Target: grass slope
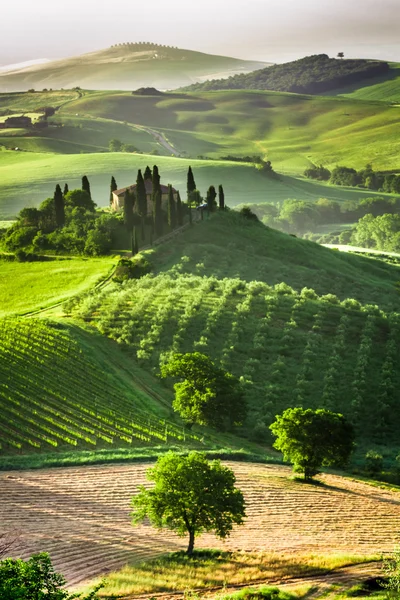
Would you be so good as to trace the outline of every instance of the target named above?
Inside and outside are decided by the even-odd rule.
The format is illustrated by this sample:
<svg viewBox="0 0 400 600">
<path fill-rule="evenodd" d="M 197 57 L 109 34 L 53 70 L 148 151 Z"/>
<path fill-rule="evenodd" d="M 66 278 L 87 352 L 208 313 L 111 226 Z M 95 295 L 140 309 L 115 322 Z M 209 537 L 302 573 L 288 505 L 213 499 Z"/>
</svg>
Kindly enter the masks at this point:
<svg viewBox="0 0 400 600">
<path fill-rule="evenodd" d="M 78 56 L 49 62 L 24 68 L 0 73 L 0 91 L 14 90 L 18 91 L 33 88 L 69 88 L 77 86 L 89 89 L 126 89 L 131 90 L 144 86 L 151 86 L 163 89 L 171 89 L 209 78 L 220 77 L 227 77 L 236 73 L 247 72 L 266 66 L 266 63 L 240 60 L 233 58 L 162 46 L 155 44 L 124 44 Z"/>
<path fill-rule="evenodd" d="M 237 214 L 217 214 L 211 221 L 202 223 L 156 250 L 152 256 L 159 274 L 126 284 L 123 288 L 113 286 L 90 296 L 71 301 L 70 308 L 73 315 L 91 322 L 103 333 L 126 346 L 141 365 L 152 372 L 158 372 L 159 364 L 173 352 L 203 351 L 242 379 L 250 409 L 247 429 L 255 438 L 268 439 L 267 426 L 274 420 L 274 416 L 288 406 L 303 405 L 315 408 L 321 406 L 343 412 L 356 424 L 361 440 L 392 439 L 399 418 L 395 389 L 400 383 L 399 315 L 392 311 L 397 309 L 399 269 L 381 262 L 333 251 L 246 221 Z M 299 290 L 305 286 L 316 289 L 295 292 L 288 284 Z"/>
<path fill-rule="evenodd" d="M 277 171 L 302 172 L 310 163 L 321 164 L 331 168 L 339 164 L 360 168 L 370 162 L 377 170 L 399 169 L 399 108 L 375 102 L 363 102 L 350 99 L 300 95 L 274 92 L 264 92 L 240 90 L 142 97 L 121 93 L 108 93 L 102 92 L 89 94 L 67 105 L 61 110 L 61 114 L 112 119 L 150 126 L 164 132 L 179 152 L 193 156 L 204 155 L 217 158 L 231 154 L 242 156 L 255 154 L 269 157 Z"/>
<path fill-rule="evenodd" d="M 23 263 L 0 259 L 0 318 L 8 315 L 28 313 L 66 300 L 71 296 L 89 289 L 106 277 L 116 262 L 113 258 L 90 259 L 76 258 L 29 263 Z"/>
<path fill-rule="evenodd" d="M 281 202 L 287 198 L 295 198 L 309 200 L 325 197 L 340 201 L 353 200 L 373 196 L 374 193 L 354 188 L 345 188 L 326 185 L 284 175 L 278 180 L 270 179 L 251 164 L 223 161 L 212 161 L 120 153 L 69 154 L 65 155 L 24 152 L 0 151 L 0 219 L 10 218 L 18 213 L 23 207 L 37 205 L 45 198 L 53 195 L 56 184 L 68 182 L 70 189 L 81 186 L 81 177 L 85 174 L 89 177 L 93 199 L 100 207 L 108 206 L 110 179 L 113 174 L 120 188 L 136 182 L 137 170 L 157 164 L 160 171 L 162 183 L 171 183 L 181 191 L 182 198 L 185 198 L 188 166 L 192 166 L 197 186 L 205 196 L 207 188 L 211 185 L 223 184 L 227 204 L 232 207 L 242 203 Z"/>
<path fill-rule="evenodd" d="M 116 345 L 103 337 L 75 326 L 34 319 L 0 319 L 0 404 L 2 419 L 0 438 L 0 454 L 23 452 L 40 452 L 128 447 L 155 445 L 168 442 L 180 444 L 197 442 L 196 434 L 186 434 L 182 427 L 161 420 L 170 415 L 170 397 L 153 378 L 131 363 Z"/>
<path fill-rule="evenodd" d="M 400 63 L 391 63 L 389 72 L 384 76 L 373 78 L 367 82 L 355 84 L 336 90 L 334 94 L 365 101 L 375 101 L 388 102 L 398 104 L 400 103 Z M 333 95 L 332 91 L 329 95 Z"/>
</svg>

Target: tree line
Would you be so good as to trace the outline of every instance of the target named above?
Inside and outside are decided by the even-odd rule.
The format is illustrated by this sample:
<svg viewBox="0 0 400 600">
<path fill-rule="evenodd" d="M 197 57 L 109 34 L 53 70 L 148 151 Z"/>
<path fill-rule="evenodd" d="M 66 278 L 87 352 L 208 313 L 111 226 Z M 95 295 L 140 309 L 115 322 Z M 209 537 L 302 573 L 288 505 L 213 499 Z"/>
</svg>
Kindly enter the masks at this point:
<svg viewBox="0 0 400 600">
<path fill-rule="evenodd" d="M 312 165 L 303 172 L 306 177 L 322 181 L 329 181 L 331 184 L 352 187 L 359 187 L 371 190 L 387 193 L 400 193 L 400 176 L 394 173 L 376 172 L 369 163 L 365 168 L 358 171 L 354 168 L 343 166 L 337 166 L 331 171 L 322 165 L 318 166 Z"/>
</svg>

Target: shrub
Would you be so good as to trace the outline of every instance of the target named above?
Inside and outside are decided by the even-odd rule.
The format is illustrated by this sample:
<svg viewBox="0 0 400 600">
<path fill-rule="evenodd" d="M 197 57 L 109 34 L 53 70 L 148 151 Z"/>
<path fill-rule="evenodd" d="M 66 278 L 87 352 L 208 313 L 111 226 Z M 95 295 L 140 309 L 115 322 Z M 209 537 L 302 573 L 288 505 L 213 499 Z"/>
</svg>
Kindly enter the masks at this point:
<svg viewBox="0 0 400 600">
<path fill-rule="evenodd" d="M 114 274 L 113 278 L 117 283 L 121 283 L 130 279 L 138 279 L 151 272 L 152 270 L 152 265 L 147 259 L 140 255 L 139 255 L 131 259 L 120 259 Z"/>
<path fill-rule="evenodd" d="M 383 466 L 383 456 L 380 454 L 370 449 L 365 456 L 365 465 L 364 467 L 367 474 L 374 476 L 378 475 L 382 472 Z"/>
</svg>

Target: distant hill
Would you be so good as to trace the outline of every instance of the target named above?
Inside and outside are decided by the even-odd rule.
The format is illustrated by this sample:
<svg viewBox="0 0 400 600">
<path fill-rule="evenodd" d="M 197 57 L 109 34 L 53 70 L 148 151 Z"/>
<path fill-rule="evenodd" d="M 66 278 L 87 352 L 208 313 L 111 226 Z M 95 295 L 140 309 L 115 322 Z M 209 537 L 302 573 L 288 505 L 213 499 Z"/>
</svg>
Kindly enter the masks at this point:
<svg viewBox="0 0 400 600">
<path fill-rule="evenodd" d="M 220 80 L 208 81 L 201 84 L 194 84 L 186 89 L 193 91 L 199 91 L 237 89 L 247 89 L 268 90 L 308 94 L 318 94 L 359 81 L 363 81 L 373 77 L 382 76 L 390 70 L 388 63 L 369 60 L 347 60 L 330 58 L 325 54 L 320 54 L 307 57 L 294 61 L 262 69 L 249 74 L 236 75 L 226 80 Z"/>
<path fill-rule="evenodd" d="M 32 88 L 37 89 L 49 88 L 53 89 L 79 87 L 87 89 L 108 89 L 131 90 L 141 87 L 155 87 L 159 89 L 172 89 L 208 79 L 228 77 L 240 73 L 245 73 L 267 66 L 267 63 L 241 60 L 229 57 L 208 54 L 149 43 L 127 43 L 82 55 L 21 68 L 0 72 L 0 91 L 24 91 Z"/>
</svg>

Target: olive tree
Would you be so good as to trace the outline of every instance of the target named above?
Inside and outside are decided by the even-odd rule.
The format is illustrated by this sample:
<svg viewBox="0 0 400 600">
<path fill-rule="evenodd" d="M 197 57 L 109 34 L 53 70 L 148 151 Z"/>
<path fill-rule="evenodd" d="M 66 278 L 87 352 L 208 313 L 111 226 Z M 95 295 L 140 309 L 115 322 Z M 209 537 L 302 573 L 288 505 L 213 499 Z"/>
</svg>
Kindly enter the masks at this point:
<svg viewBox="0 0 400 600">
<path fill-rule="evenodd" d="M 224 538 L 229 535 L 234 524 L 241 525 L 245 516 L 245 505 L 242 492 L 235 485 L 235 476 L 232 470 L 222 465 L 219 460 L 209 462 L 204 453 L 191 452 L 186 456 L 180 456 L 172 451 L 159 458 L 155 466 L 147 471 L 147 479 L 156 484 L 151 490 L 140 485 L 139 492 L 132 500 L 133 511 L 132 516 L 134 525 L 148 517 L 152 525 L 158 528 L 169 528 L 181 536 L 189 535 L 187 554 L 193 554 L 195 538 L 205 532 L 214 532 L 217 537 Z"/>
<path fill-rule="evenodd" d="M 294 471 L 303 474 L 306 480 L 310 480 L 318 473 L 321 466 L 341 466 L 345 465 L 353 449 L 354 443 L 354 431 L 352 425 L 346 421 L 343 415 L 323 409 L 312 410 L 313 409 L 289 408 L 280 415 L 276 415 L 276 420 L 270 427 L 271 431 L 277 438 L 273 445 L 283 453 L 284 459 L 292 463 Z"/>
</svg>

